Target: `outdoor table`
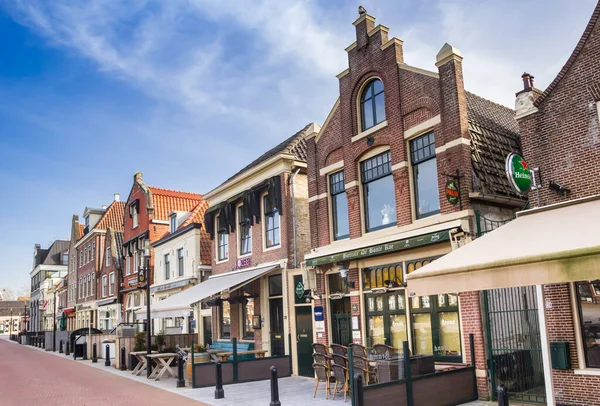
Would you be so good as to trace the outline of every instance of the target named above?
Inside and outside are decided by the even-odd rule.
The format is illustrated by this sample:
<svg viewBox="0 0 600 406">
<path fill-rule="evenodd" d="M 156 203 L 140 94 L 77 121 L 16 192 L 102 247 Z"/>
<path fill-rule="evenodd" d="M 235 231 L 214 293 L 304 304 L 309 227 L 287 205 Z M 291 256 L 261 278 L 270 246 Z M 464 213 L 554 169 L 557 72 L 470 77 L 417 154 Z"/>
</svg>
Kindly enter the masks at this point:
<svg viewBox="0 0 600 406">
<path fill-rule="evenodd" d="M 250 350 L 246 351 L 243 351 L 237 352 L 237 355 L 244 355 L 253 354 L 258 358 L 264 358 L 267 351 L 268 350 Z M 233 352 L 221 352 L 216 354 L 216 355 L 219 359 L 222 362 L 226 362 L 228 358 L 232 355 L 233 355 Z"/>
<path fill-rule="evenodd" d="M 211 358 L 215 361 L 216 361 L 220 358 L 218 358 L 218 354 L 227 352 L 226 350 L 218 349 L 209 349 L 205 351 L 210 354 Z"/>
<path fill-rule="evenodd" d="M 135 356 L 138 360 L 139 361 L 135 368 L 132 370 L 132 374 L 140 376 L 142 372 L 146 370 L 147 366 L 147 362 L 146 357 L 147 352 L 145 351 L 136 351 L 134 352 L 130 352 L 131 355 Z M 157 353 L 157 351 L 153 351 L 150 353 Z"/>
<path fill-rule="evenodd" d="M 149 378 L 152 379 L 159 380 L 167 372 L 173 379 L 175 376 L 172 371 L 170 365 L 174 358 L 179 355 L 175 353 L 161 353 L 159 354 L 152 354 L 147 357 L 151 360 L 157 360 L 157 365 L 153 368 Z"/>
</svg>

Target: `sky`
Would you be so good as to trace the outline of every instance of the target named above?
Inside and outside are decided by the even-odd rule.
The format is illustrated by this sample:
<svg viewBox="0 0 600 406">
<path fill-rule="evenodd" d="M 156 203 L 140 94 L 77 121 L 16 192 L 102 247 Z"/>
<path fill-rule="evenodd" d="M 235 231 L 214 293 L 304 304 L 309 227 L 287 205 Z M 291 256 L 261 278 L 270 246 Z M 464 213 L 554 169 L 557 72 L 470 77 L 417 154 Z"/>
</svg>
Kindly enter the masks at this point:
<svg viewBox="0 0 600 406">
<path fill-rule="evenodd" d="M 537 88 L 543 89 L 551 82 L 571 54 L 592 13 L 597 0 L 469 0 L 393 0 L 352 2 L 337 0 L 171 0 L 167 1 L 137 0 L 0 0 L 0 237 L 0 287 L 18 290 L 29 283 L 34 243 L 45 248 L 56 239 L 69 239 L 72 214 L 82 215 L 85 208 L 109 205 L 115 192 L 126 200 L 136 171 L 141 171 L 148 185 L 205 194 L 262 153 L 311 122 L 322 124 L 339 94 L 336 75 L 348 67 L 344 49 L 355 40 L 354 22 L 359 4 L 404 42 L 405 63 L 435 72 L 435 56 L 446 41 L 462 52 L 465 89 L 509 107 L 514 107 L 514 93 L 522 88 L 521 75 L 525 70 L 535 76 Z"/>
</svg>

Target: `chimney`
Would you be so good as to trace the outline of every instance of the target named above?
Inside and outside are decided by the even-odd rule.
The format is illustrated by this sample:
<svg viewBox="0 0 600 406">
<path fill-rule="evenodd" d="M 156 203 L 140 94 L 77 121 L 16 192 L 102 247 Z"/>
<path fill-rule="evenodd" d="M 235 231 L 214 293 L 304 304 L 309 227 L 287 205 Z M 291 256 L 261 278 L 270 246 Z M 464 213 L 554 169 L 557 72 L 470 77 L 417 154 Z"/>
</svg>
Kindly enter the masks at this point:
<svg viewBox="0 0 600 406">
<path fill-rule="evenodd" d="M 143 179 L 143 174 L 140 172 L 136 172 L 134 175 L 134 182 L 142 181 Z"/>
<path fill-rule="evenodd" d="M 534 102 L 537 97 L 540 93 L 534 86 L 534 78 L 535 77 L 526 72 L 524 72 L 521 77 L 523 82 L 523 90 L 516 93 L 515 110 L 516 115 L 515 118 L 519 119 L 533 113 L 537 112 L 537 108 L 534 106 Z"/>
<path fill-rule="evenodd" d="M 114 200 L 115 202 L 119 202 L 120 200 L 120 194 L 118 193 L 114 193 Z"/>
<path fill-rule="evenodd" d="M 368 43 L 368 34 L 375 26 L 375 18 L 367 13 L 363 8 L 359 8 L 359 17 L 353 24 L 356 30 L 357 46 L 359 49 L 364 46 Z"/>
<path fill-rule="evenodd" d="M 107 205 L 102 205 L 102 209 L 106 210 L 107 209 Z"/>
</svg>

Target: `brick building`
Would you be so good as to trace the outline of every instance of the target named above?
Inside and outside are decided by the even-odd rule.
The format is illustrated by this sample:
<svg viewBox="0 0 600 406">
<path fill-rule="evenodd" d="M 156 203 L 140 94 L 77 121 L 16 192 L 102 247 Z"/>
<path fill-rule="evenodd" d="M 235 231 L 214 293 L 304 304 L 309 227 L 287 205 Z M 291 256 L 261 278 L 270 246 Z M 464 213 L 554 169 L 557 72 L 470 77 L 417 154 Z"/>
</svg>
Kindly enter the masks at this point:
<svg viewBox="0 0 600 406">
<path fill-rule="evenodd" d="M 109 228 L 116 230 L 122 230 L 122 221 L 125 205 L 120 199 L 119 194 L 115 194 L 113 202 L 108 207 L 96 208 L 86 208 L 83 214 L 84 224 L 83 235 L 74 246 L 77 260 L 76 283 L 76 322 L 75 329 L 87 327 L 99 328 L 97 298 L 98 300 L 99 275 L 105 252 L 106 233 Z"/>
<path fill-rule="evenodd" d="M 349 67 L 339 74 L 339 97 L 321 129 L 307 138 L 311 243 L 312 251 L 306 255 L 307 272 L 305 282 L 312 291 L 313 302 L 307 305 L 323 315 L 323 320 L 315 322 L 312 339 L 323 343 L 401 346 L 407 340 L 414 354 L 433 354 L 436 361 L 465 362 L 469 354 L 468 333 L 475 333 L 476 343 L 483 341 L 478 296 L 444 292 L 440 295 L 409 297 L 406 293 L 405 275 L 469 242 L 477 231 L 476 216 L 503 218 L 512 216 L 515 210 L 524 206 L 527 201 L 512 190 L 504 174 L 504 158 L 511 151 L 521 151 L 518 130 L 513 111 L 466 91 L 463 84 L 462 57 L 457 49 L 445 43 L 436 57 L 437 73 L 405 64 L 403 56 L 403 41 L 388 37 L 388 27 L 375 24 L 375 18 L 365 13 L 355 21 L 356 41 L 347 48 Z M 485 362 L 482 348 L 477 357 L 477 375 L 481 393 L 487 394 Z"/>
<path fill-rule="evenodd" d="M 409 290 L 414 292 L 441 293 L 448 290 L 469 292 L 472 296 L 482 289 L 485 304 L 494 305 L 487 297 L 506 298 L 505 293 L 509 291 L 514 299 L 495 304 L 496 308 L 486 309 L 483 319 L 489 325 L 498 325 L 498 315 L 514 322 L 512 327 L 506 325 L 498 331 L 488 328 L 485 346 L 492 386 L 502 382 L 514 398 L 544 402 L 550 405 L 600 405 L 598 390 L 600 379 L 600 241 L 596 230 L 600 222 L 600 64 L 600 3 L 598 3 L 582 36 L 568 60 L 552 83 L 543 93 L 534 87 L 533 76 L 523 73 L 523 89 L 516 94 L 516 116 L 521 136 L 524 160 L 519 163 L 522 169 L 529 172 L 533 187 L 527 194 L 533 209 L 518 212 L 516 219 L 410 276 L 408 283 Z M 519 168 L 507 162 L 507 171 L 512 178 Z M 498 351 L 498 337 L 503 341 L 504 351 Z M 529 381 L 519 380 L 513 374 L 519 373 Z"/>
<path fill-rule="evenodd" d="M 170 215 L 175 212 L 190 212 L 203 200 L 201 194 L 183 192 L 148 186 L 143 181 L 142 173 L 138 172 L 133 176 L 133 184 L 126 203 L 122 222 L 124 226 L 122 251 L 124 272 L 123 282 L 119 289 L 123 295 L 124 313 L 123 320 L 130 323 L 146 320 L 136 316 L 135 312 L 145 307 L 147 294 L 138 287 L 138 269 L 144 265 L 144 248 L 146 240 L 153 243 L 159 240 L 169 233 Z M 151 250 L 149 269 L 153 270 L 155 265 L 154 256 L 154 250 Z M 154 283 L 154 274 L 151 270 L 149 277 L 149 283 Z M 140 323 L 137 328 L 142 328 Z"/>
<path fill-rule="evenodd" d="M 66 314 L 67 320 L 67 330 L 72 331 L 76 329 L 77 320 L 76 319 L 77 290 L 78 278 L 77 279 L 78 260 L 77 249 L 74 247 L 83 235 L 84 229 L 84 225 L 79 223 L 79 217 L 76 213 L 72 218 L 71 225 L 71 235 L 69 247 L 69 261 L 67 283 L 67 300 L 66 305 L 62 312 Z"/>
<path fill-rule="evenodd" d="M 120 203 L 119 211 L 115 211 L 113 224 L 109 225 L 106 230 L 99 272 L 96 279 L 97 299 L 96 304 L 97 308 L 98 320 L 97 329 L 111 332 L 117 326 L 122 317 L 122 306 L 123 302 L 121 297 L 119 288 L 123 280 L 123 260 L 121 255 L 123 242 L 122 219 L 122 213 L 124 209 L 124 203 Z M 111 227 L 116 225 L 120 226 L 116 229 Z"/>
</svg>

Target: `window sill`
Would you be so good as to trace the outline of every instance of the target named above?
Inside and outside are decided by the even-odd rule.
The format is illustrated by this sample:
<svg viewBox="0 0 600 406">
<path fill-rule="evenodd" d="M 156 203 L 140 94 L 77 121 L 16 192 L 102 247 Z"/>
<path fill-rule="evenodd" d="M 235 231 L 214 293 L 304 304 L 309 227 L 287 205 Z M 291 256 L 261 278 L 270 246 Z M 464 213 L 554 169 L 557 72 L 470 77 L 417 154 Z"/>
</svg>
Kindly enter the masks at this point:
<svg viewBox="0 0 600 406">
<path fill-rule="evenodd" d="M 215 260 L 215 264 L 220 264 L 228 262 L 230 260 L 227 258 L 220 260 Z"/>
<path fill-rule="evenodd" d="M 600 376 L 600 369 L 596 368 L 587 368 L 585 369 L 574 369 L 573 372 L 576 375 L 583 375 L 596 376 Z"/>
<path fill-rule="evenodd" d="M 384 121 L 360 133 L 351 138 L 351 142 L 353 143 L 374 133 L 383 128 L 387 127 L 388 123 L 386 119 Z"/>
<path fill-rule="evenodd" d="M 277 245 L 269 247 L 265 247 L 263 248 L 263 252 L 271 251 L 277 249 L 281 248 L 281 244 Z"/>
<path fill-rule="evenodd" d="M 252 252 L 251 252 L 244 254 L 240 254 L 238 255 L 238 259 L 247 258 L 245 257 L 250 257 L 252 256 Z"/>
</svg>

